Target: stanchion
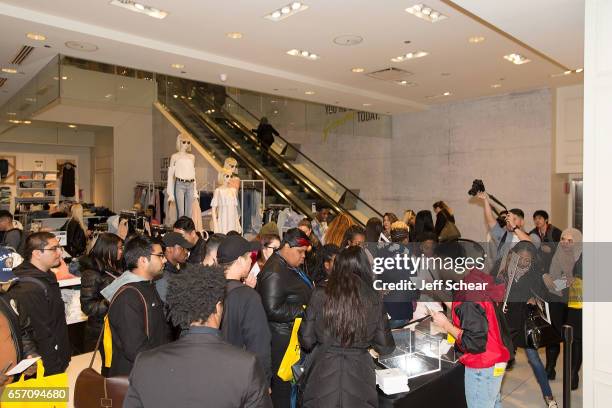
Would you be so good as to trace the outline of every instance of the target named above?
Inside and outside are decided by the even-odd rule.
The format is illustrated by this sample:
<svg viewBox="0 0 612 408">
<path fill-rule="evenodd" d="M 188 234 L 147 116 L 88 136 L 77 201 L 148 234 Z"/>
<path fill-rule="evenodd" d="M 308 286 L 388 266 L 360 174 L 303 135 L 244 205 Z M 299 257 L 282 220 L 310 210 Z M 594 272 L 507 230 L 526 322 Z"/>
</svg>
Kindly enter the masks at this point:
<svg viewBox="0 0 612 408">
<path fill-rule="evenodd" d="M 572 372 L 571 368 L 572 364 L 571 358 L 572 354 L 573 332 L 573 327 L 569 325 L 563 325 L 563 359 L 564 363 L 563 368 L 563 408 L 571 408 L 571 390 Z"/>
</svg>

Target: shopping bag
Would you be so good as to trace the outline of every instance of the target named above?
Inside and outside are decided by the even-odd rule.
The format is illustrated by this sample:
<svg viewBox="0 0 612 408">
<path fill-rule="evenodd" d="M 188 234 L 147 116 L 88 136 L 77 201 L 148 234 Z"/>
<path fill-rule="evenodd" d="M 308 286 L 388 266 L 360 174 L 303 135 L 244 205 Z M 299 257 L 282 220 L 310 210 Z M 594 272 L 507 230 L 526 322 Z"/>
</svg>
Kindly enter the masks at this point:
<svg viewBox="0 0 612 408">
<path fill-rule="evenodd" d="M 293 381 L 293 375 L 292 366 L 300 361 L 300 347 L 298 339 L 298 333 L 302 318 L 296 318 L 294 322 L 292 331 L 289 343 L 277 372 L 277 375 L 284 381 Z"/>
<path fill-rule="evenodd" d="M 67 408 L 67 402 L 69 398 L 68 378 L 66 373 L 57 374 L 44 377 L 44 368 L 42 360 L 38 360 L 36 377 L 26 380 L 24 375 L 21 376 L 20 380 L 7 386 L 2 394 L 0 406 L 3 408 Z"/>
</svg>

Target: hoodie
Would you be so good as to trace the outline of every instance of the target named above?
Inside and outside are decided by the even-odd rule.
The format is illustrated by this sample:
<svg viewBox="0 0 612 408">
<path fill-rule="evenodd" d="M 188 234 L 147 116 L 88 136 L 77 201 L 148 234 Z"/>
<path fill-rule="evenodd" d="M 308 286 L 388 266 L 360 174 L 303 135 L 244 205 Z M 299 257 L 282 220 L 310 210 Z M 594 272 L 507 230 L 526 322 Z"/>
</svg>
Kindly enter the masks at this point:
<svg viewBox="0 0 612 408">
<path fill-rule="evenodd" d="M 102 296 L 110 302 L 115 294 L 120 288 L 126 284 L 130 283 L 146 281 L 147 280 L 135 274 L 130 271 L 126 271 L 105 288 L 101 292 Z"/>
</svg>

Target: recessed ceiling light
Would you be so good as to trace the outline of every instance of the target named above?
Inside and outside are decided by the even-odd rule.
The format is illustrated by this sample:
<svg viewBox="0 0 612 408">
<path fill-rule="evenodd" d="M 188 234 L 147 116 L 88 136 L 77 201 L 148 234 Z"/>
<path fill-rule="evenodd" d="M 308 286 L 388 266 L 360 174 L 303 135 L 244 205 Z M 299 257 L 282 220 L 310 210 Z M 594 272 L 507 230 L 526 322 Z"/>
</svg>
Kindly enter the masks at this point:
<svg viewBox="0 0 612 408">
<path fill-rule="evenodd" d="M 583 68 L 578 68 L 580 69 L 576 69 L 575 72 L 578 73 L 579 73 L 583 72 Z"/>
<path fill-rule="evenodd" d="M 98 46 L 94 44 L 84 42 L 74 41 L 68 41 L 64 43 L 66 47 L 72 49 L 79 51 L 86 52 L 93 52 L 98 50 Z"/>
<path fill-rule="evenodd" d="M 448 91 L 447 91 L 443 93 L 443 96 L 450 96 L 452 93 Z"/>
<path fill-rule="evenodd" d="M 316 93 L 313 91 L 305 91 L 305 94 L 308 95 L 313 95 Z"/>
<path fill-rule="evenodd" d="M 12 74 L 16 74 L 18 71 L 16 69 L 12 68 L 2 68 L 1 71 L 5 73 Z"/>
<path fill-rule="evenodd" d="M 512 54 L 505 55 L 504 58 L 505 59 L 513 63 L 514 64 L 519 65 L 527 63 L 531 61 L 530 59 L 526 58 L 526 57 L 516 53 L 512 53 Z"/>
<path fill-rule="evenodd" d="M 397 84 L 403 86 L 407 87 L 410 86 L 416 86 L 416 83 L 407 81 L 408 80 L 399 80 L 401 81 L 396 81 Z"/>
<path fill-rule="evenodd" d="M 280 21 L 286 18 L 296 14 L 307 9 L 309 7 L 301 2 L 295 1 L 280 8 L 275 10 L 268 14 L 263 17 L 273 21 Z"/>
<path fill-rule="evenodd" d="M 175 63 L 170 65 L 172 66 L 170 67 L 177 69 L 183 69 L 185 67 L 184 64 Z"/>
<path fill-rule="evenodd" d="M 30 124 L 33 123 L 29 120 L 24 120 L 23 123 L 26 124 Z"/>
<path fill-rule="evenodd" d="M 305 50 L 292 49 L 288 51 L 287 50 L 287 54 L 293 56 L 297 56 L 305 58 L 311 60 L 317 60 L 321 57 L 320 56 L 316 54 Z"/>
<path fill-rule="evenodd" d="M 70 128 L 77 128 L 77 125 L 71 124 L 67 126 Z"/>
<path fill-rule="evenodd" d="M 503 85 L 497 83 L 496 84 L 492 84 L 491 87 L 492 88 L 499 88 Z"/>
<path fill-rule="evenodd" d="M 167 12 L 153 7 L 148 6 L 144 4 L 136 2 L 132 0 L 113 0 L 109 3 L 112 5 L 124 8 L 137 13 L 144 14 L 157 19 L 164 19 L 168 14 Z"/>
<path fill-rule="evenodd" d="M 354 46 L 359 44 L 363 42 L 363 37 L 357 35 L 347 34 L 348 35 L 343 35 L 336 37 L 333 39 L 333 43 L 342 46 Z"/>
<path fill-rule="evenodd" d="M 448 17 L 435 10 L 428 6 L 424 4 L 418 4 L 411 7 L 405 9 L 405 11 L 419 18 L 433 23 L 446 19 Z"/>
<path fill-rule="evenodd" d="M 356 67 L 351 69 L 351 72 L 356 73 L 361 73 L 365 71 L 365 69 L 360 67 Z"/>
<path fill-rule="evenodd" d="M 39 41 L 44 41 L 47 39 L 45 35 L 34 33 L 27 33 L 26 37 L 32 40 Z"/>
<path fill-rule="evenodd" d="M 68 77 L 66 76 L 62 76 L 61 79 L 64 80 L 68 80 Z"/>
<path fill-rule="evenodd" d="M 393 62 L 401 62 L 412 59 L 420 58 L 424 57 L 428 55 L 428 52 L 420 50 L 421 51 L 411 52 L 397 57 L 391 58 L 392 63 Z"/>
<path fill-rule="evenodd" d="M 231 39 L 241 39 L 243 36 L 243 34 L 239 32 L 230 32 L 226 34 L 227 37 Z"/>
<path fill-rule="evenodd" d="M 362 106 L 367 107 L 373 105 L 370 103 L 363 103 Z"/>
<path fill-rule="evenodd" d="M 471 43 L 475 44 L 483 42 L 485 39 L 485 37 L 481 36 L 473 36 L 468 39 L 468 41 Z"/>
</svg>

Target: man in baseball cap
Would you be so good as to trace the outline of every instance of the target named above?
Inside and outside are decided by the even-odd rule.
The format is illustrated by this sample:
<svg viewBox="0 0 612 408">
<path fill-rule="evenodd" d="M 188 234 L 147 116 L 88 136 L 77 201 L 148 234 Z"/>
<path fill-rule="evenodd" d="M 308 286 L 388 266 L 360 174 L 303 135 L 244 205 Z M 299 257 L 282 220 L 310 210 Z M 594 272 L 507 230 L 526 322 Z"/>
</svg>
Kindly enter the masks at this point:
<svg viewBox="0 0 612 408">
<path fill-rule="evenodd" d="M 189 255 L 189 251 L 194 245 L 185 239 L 182 234 L 175 232 L 168 232 L 163 236 L 162 241 L 164 249 L 164 255 L 167 261 L 164 266 L 164 272 L 162 278 L 156 281 L 156 288 L 162 300 L 165 304 L 169 277 L 173 274 L 177 274 L 180 273 L 181 267 L 186 261 Z"/>
<path fill-rule="evenodd" d="M 223 316 L 221 330 L 226 341 L 240 348 L 254 353 L 264 369 L 268 383 L 272 375 L 271 370 L 270 346 L 271 338 L 266 315 L 259 294 L 243 282 L 249 274 L 252 264 L 251 252 L 261 249 L 260 242 L 250 242 L 240 236 L 231 235 L 225 238 L 219 246 L 217 253 L 218 263 L 224 269 L 227 282 Z"/>
</svg>

